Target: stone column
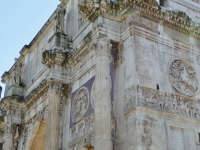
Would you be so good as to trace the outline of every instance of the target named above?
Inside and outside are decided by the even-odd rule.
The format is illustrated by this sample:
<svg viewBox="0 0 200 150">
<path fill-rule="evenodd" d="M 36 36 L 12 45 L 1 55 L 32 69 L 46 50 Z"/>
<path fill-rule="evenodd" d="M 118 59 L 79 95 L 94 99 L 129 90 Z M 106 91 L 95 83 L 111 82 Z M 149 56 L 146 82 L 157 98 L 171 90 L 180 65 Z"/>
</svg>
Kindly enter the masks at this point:
<svg viewBox="0 0 200 150">
<path fill-rule="evenodd" d="M 12 116 L 7 116 L 7 120 L 6 125 L 7 125 L 4 137 L 4 141 L 3 148 L 5 150 L 13 150 L 14 138 L 14 133 L 12 132 L 14 132 L 12 120 Z"/>
<path fill-rule="evenodd" d="M 60 107 L 61 97 L 62 83 L 58 81 L 51 81 L 50 83 L 48 96 L 49 100 L 48 109 L 47 126 L 46 131 L 46 135 L 45 150 L 58 150 L 59 146 L 59 140 L 60 122 Z"/>
<path fill-rule="evenodd" d="M 111 87 L 110 66 L 110 56 L 111 58 L 110 49 L 111 45 L 109 40 L 107 39 L 99 39 L 97 45 L 96 65 L 95 86 L 95 96 L 96 98 L 94 102 L 95 125 L 94 127 L 95 137 L 94 149 L 97 150 L 112 150 L 113 148 L 111 137 Z"/>
<path fill-rule="evenodd" d="M 62 140 L 63 144 L 62 149 L 65 150 L 69 150 L 68 143 L 69 145 L 70 139 L 70 114 L 71 98 L 71 90 L 72 90 L 71 86 L 67 89 L 68 90 L 64 92 L 63 101 L 63 119 L 62 117 L 63 121 L 62 127 L 63 129 L 62 128 L 63 132 L 63 142 Z"/>
</svg>

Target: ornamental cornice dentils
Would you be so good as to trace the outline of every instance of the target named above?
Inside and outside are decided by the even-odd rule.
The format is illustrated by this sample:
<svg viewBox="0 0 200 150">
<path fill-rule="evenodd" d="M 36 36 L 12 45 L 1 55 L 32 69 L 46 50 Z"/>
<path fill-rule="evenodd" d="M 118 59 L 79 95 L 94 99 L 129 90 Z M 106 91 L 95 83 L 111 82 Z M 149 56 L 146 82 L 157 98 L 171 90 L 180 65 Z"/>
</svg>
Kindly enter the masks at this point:
<svg viewBox="0 0 200 150">
<path fill-rule="evenodd" d="M 112 19 L 112 20 L 121 21 L 125 19 L 128 15 L 131 15 L 134 10 L 134 9 L 139 11 L 141 15 L 142 16 L 168 27 L 195 38 L 200 39 L 200 25 L 199 25 L 192 20 L 185 12 L 181 11 L 165 10 L 167 8 L 161 8 L 156 1 L 157 0 L 140 0 L 142 1 L 136 0 L 118 0 L 118 4 L 113 4 L 106 2 L 103 0 L 99 3 L 95 3 L 91 0 L 84 0 L 80 5 L 80 10 L 83 12 L 84 16 L 82 17 L 88 18 L 88 20 L 92 21 L 99 16 L 101 16 Z"/>
</svg>

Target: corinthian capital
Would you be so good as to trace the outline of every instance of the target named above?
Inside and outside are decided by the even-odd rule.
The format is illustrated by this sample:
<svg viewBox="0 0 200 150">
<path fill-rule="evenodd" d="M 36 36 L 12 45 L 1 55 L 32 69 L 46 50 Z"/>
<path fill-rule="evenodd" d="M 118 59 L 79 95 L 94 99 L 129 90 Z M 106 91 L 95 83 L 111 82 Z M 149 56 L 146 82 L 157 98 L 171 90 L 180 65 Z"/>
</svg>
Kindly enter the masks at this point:
<svg viewBox="0 0 200 150">
<path fill-rule="evenodd" d="M 63 84 L 61 81 L 51 80 L 49 82 L 49 94 L 62 94 L 62 90 Z"/>
<path fill-rule="evenodd" d="M 72 85 L 70 84 L 64 84 L 63 86 L 62 95 L 61 93 L 62 99 L 62 101 L 67 104 L 70 102 L 71 98 Z"/>
<path fill-rule="evenodd" d="M 105 38 L 101 38 L 103 39 L 98 39 L 94 42 L 93 43 L 91 47 L 91 48 L 95 50 L 97 55 L 105 55 L 110 56 L 111 52 L 111 50 L 112 44 L 111 44 L 109 39 Z"/>
<path fill-rule="evenodd" d="M 54 65 L 63 66 L 66 60 L 67 59 L 66 54 L 61 51 L 45 50 L 47 51 L 43 52 L 42 57 L 43 55 L 43 59 L 42 63 L 45 65 L 49 68 Z"/>
</svg>

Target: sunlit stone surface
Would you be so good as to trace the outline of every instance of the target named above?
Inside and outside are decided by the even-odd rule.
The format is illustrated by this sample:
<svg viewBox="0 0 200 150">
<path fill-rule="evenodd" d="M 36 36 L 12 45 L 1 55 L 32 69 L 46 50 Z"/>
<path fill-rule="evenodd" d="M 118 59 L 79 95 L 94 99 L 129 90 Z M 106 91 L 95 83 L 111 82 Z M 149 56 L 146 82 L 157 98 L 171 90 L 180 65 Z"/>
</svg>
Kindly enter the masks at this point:
<svg viewBox="0 0 200 150">
<path fill-rule="evenodd" d="M 200 150 L 200 78 L 200 2 L 193 0 L 169 0 L 165 1 L 129 0 L 60 0 L 58 7 L 33 40 L 20 51 L 20 57 L 15 59 L 15 63 L 2 76 L 2 81 L 5 85 L 5 95 L 1 95 L 0 110 L 0 149 L 9 150 L 126 150 Z"/>
</svg>

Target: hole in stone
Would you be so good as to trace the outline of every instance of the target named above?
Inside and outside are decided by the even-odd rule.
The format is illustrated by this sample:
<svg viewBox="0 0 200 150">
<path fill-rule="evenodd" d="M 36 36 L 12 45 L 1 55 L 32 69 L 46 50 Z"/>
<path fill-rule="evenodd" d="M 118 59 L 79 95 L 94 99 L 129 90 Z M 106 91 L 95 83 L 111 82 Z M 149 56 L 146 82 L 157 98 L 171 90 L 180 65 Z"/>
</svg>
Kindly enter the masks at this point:
<svg viewBox="0 0 200 150">
<path fill-rule="evenodd" d="M 157 90 L 159 90 L 159 84 L 157 84 Z"/>
<path fill-rule="evenodd" d="M 164 6 L 164 0 L 159 0 L 160 6 Z"/>
<path fill-rule="evenodd" d="M 199 138 L 198 142 L 199 141 L 200 144 L 200 133 L 198 133 Z"/>
</svg>

